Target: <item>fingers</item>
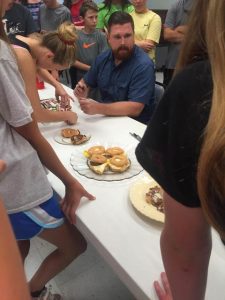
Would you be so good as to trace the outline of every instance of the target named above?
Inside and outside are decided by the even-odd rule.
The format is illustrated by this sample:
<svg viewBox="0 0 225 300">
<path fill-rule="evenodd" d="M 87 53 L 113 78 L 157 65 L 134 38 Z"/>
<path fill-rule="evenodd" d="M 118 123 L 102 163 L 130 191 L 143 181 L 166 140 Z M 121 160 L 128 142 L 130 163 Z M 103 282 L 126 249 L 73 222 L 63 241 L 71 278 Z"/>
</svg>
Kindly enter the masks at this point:
<svg viewBox="0 0 225 300">
<path fill-rule="evenodd" d="M 159 299 L 159 300 L 163 300 L 163 298 L 165 294 L 160 285 L 158 281 L 154 281 L 154 283 L 153 284 L 157 295 Z"/>
<path fill-rule="evenodd" d="M 96 197 L 86 191 L 87 192 L 83 195 L 89 200 L 92 201 L 96 199 Z"/>
<path fill-rule="evenodd" d="M 169 294 L 171 294 L 171 291 L 168 279 L 165 272 L 163 272 L 162 271 L 161 276 L 162 283 L 166 293 Z"/>
<path fill-rule="evenodd" d="M 161 275 L 162 287 L 158 281 L 154 281 L 153 285 L 154 285 L 155 290 L 159 300 L 173 300 L 171 291 L 169 283 L 165 272 L 162 272 Z"/>
<path fill-rule="evenodd" d="M 69 204 L 63 199 L 61 203 L 61 208 L 66 217 L 71 224 L 75 224 L 76 222 L 76 217 L 75 213 L 78 206 L 74 202 L 73 205 Z"/>
<path fill-rule="evenodd" d="M 6 168 L 6 163 L 2 160 L 0 160 L 0 173 L 3 172 Z"/>
</svg>

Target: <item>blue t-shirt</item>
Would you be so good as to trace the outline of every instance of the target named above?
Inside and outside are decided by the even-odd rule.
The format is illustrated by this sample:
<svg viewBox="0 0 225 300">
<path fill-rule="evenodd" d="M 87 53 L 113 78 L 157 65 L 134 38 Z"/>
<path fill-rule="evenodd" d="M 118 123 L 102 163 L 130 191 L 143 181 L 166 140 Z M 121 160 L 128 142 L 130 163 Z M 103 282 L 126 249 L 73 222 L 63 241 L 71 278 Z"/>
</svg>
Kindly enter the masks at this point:
<svg viewBox="0 0 225 300">
<path fill-rule="evenodd" d="M 143 123 L 147 123 L 150 119 L 153 108 L 154 100 L 154 91 L 155 81 L 154 64 L 145 52 L 137 46 L 134 46 L 133 52 L 130 58 L 116 66 L 114 62 L 114 58 L 111 49 L 104 52 L 98 56 L 88 72 L 84 77 L 84 81 L 92 88 L 98 87 L 101 93 L 102 102 L 107 103 L 122 101 L 132 101 L 145 104 L 144 108 L 139 116 L 134 118 L 135 119 Z"/>
</svg>

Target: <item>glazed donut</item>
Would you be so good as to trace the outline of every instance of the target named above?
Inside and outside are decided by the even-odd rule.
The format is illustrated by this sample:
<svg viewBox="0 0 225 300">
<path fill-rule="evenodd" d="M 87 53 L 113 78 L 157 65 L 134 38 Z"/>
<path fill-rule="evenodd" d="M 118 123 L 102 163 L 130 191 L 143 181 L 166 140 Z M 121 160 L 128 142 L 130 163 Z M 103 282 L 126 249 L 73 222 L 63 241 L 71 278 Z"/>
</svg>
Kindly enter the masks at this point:
<svg viewBox="0 0 225 300">
<path fill-rule="evenodd" d="M 61 135 L 66 138 L 71 138 L 73 136 L 81 134 L 79 133 L 81 132 L 77 129 L 70 128 L 66 128 L 61 130 Z"/>
<path fill-rule="evenodd" d="M 128 164 L 128 158 L 124 155 L 116 155 L 112 157 L 109 161 L 109 163 L 117 167 L 122 167 Z"/>
<path fill-rule="evenodd" d="M 88 149 L 87 151 L 90 156 L 92 156 L 94 154 L 103 154 L 105 153 L 105 149 L 104 147 L 99 145 L 100 146 L 94 146 Z"/>
<path fill-rule="evenodd" d="M 100 154 L 93 154 L 90 159 L 91 163 L 98 164 L 102 164 L 106 163 L 107 159 L 104 155 Z"/>
<path fill-rule="evenodd" d="M 106 149 L 106 155 L 108 155 L 112 157 L 116 155 L 120 155 L 124 153 L 124 150 L 119 147 L 113 147 Z"/>
</svg>

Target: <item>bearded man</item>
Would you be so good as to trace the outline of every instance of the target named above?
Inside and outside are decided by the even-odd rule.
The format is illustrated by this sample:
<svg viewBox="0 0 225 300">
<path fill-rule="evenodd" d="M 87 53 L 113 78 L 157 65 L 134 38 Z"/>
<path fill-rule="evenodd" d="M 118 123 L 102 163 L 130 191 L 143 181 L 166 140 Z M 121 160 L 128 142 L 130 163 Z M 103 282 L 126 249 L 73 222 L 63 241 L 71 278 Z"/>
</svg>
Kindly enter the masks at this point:
<svg viewBox="0 0 225 300">
<path fill-rule="evenodd" d="M 110 116 L 128 116 L 146 124 L 149 120 L 153 110 L 154 104 L 155 76 L 153 63 L 146 53 L 142 49 L 135 45 L 134 38 L 134 25 L 132 17 L 128 13 L 118 11 L 112 14 L 108 23 L 108 42 L 111 48 L 98 56 L 90 69 L 76 86 L 74 92 L 78 99 L 82 110 L 87 114 L 93 115 L 100 114 Z M 101 95 L 101 101 L 96 101 L 87 97 L 90 86 L 92 88 L 99 88 Z"/>
</svg>

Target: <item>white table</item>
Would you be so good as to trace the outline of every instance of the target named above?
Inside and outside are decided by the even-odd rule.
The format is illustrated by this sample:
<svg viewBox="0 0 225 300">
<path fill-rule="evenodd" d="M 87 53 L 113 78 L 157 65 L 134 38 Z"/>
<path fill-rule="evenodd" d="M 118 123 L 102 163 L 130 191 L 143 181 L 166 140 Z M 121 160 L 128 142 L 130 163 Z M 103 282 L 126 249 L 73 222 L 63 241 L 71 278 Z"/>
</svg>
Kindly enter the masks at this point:
<svg viewBox="0 0 225 300">
<path fill-rule="evenodd" d="M 80 230 L 85 236 L 96 248 L 100 254 L 114 270 L 138 300 L 157 299 L 152 284 L 153 281 L 158 278 L 160 273 L 163 269 L 159 245 L 160 232 L 162 228 L 161 224 L 154 223 L 139 216 L 130 203 L 128 194 L 130 186 L 136 181 L 144 176 L 144 172 L 130 179 L 118 182 L 100 182 L 90 179 L 85 178 L 74 171 L 70 164 L 70 157 L 76 146 L 67 146 L 56 143 L 53 138 L 61 129 L 66 127 L 63 122 L 40 125 L 41 131 L 50 143 L 65 166 L 86 188 L 89 192 L 96 196 L 96 200 L 92 202 L 82 201 L 80 206 L 77 211 L 77 225 Z M 79 120 L 76 126 L 83 132 L 92 134 L 92 140 L 101 141 L 118 141 L 119 144 L 123 143 L 135 147 L 138 143 L 128 132 L 134 132 L 142 136 L 146 126 L 127 117 L 116 117 L 88 116 L 81 112 L 76 101 L 73 108 L 79 115 Z M 217 236 L 213 231 L 213 240 L 214 244 L 209 269 L 209 275 L 206 299 L 209 300 L 215 299 L 220 300 L 225 300 L 225 286 L 223 283 L 225 279 L 225 252 L 221 243 Z M 64 195 L 64 188 L 62 184 L 51 172 L 48 177 L 54 189 L 62 196 Z M 38 92 L 41 99 L 52 97 L 54 96 L 54 90 L 47 84 L 45 89 Z M 67 88 L 68 92 L 72 94 L 72 90 Z"/>
</svg>

